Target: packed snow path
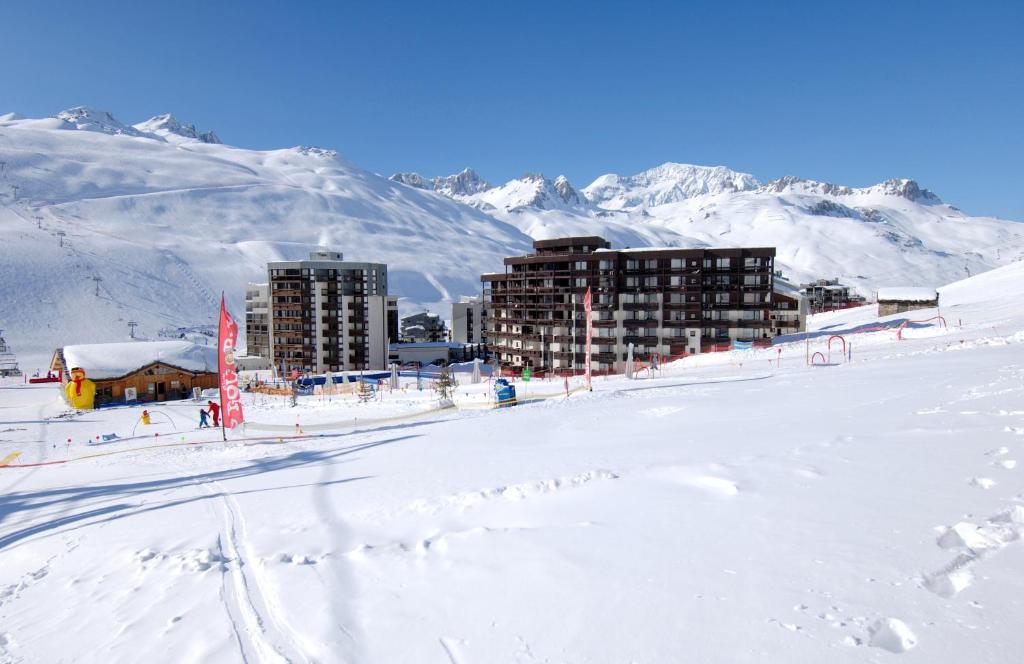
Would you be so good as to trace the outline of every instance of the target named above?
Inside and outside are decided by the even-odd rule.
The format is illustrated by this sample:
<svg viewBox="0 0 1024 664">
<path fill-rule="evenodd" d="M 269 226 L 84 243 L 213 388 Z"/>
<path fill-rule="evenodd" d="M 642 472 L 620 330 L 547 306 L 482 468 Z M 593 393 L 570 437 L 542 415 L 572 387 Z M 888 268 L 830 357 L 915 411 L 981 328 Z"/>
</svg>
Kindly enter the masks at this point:
<svg viewBox="0 0 1024 664">
<path fill-rule="evenodd" d="M 491 662 L 755 662 L 1014 661 L 1022 650 L 1024 483 L 1018 463 L 1024 456 L 1024 307 L 1014 302 L 957 305 L 952 295 L 946 316 L 964 327 L 907 329 L 901 342 L 892 330 L 852 335 L 853 361 L 838 366 L 807 368 L 802 341 L 769 365 L 770 353 L 717 357 L 669 368 L 660 380 L 597 379 L 594 392 L 510 409 L 447 411 L 399 423 L 300 438 L 215 442 L 220 432 L 190 431 L 164 437 L 210 444 L 143 449 L 39 468 L 0 468 L 0 661 Z M 25 462 L 84 453 L 81 441 L 109 431 L 129 431 L 138 411 L 118 408 L 64 419 L 54 388 L 5 385 L 0 390 L 0 457 L 19 450 Z M 252 400 L 248 417 L 261 421 L 313 421 L 364 406 L 308 402 L 296 409 Z M 861 313 L 846 313 L 822 324 L 852 329 Z M 421 407 L 410 400 L 375 406 L 396 414 Z M 168 404 L 172 416 L 186 421 L 195 406 Z M 140 441 L 110 444 L 125 450 Z"/>
</svg>

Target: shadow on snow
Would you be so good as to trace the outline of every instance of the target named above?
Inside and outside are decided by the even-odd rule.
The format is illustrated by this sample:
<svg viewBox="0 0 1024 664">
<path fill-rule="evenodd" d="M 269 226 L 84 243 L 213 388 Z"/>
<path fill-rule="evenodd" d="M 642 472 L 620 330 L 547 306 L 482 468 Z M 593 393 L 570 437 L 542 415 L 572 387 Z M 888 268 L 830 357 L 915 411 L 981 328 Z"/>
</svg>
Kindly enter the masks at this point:
<svg viewBox="0 0 1024 664">
<path fill-rule="evenodd" d="M 57 531 L 64 532 L 88 525 L 110 522 L 126 517 L 213 498 L 224 497 L 225 493 L 206 493 L 181 499 L 164 501 L 157 504 L 148 504 L 143 500 L 128 503 L 123 501 L 147 496 L 155 492 L 253 476 L 323 463 L 380 446 L 392 444 L 418 437 L 418 433 L 328 450 L 299 451 L 284 456 L 254 461 L 244 466 L 200 474 L 130 483 L 74 486 L 36 491 L 14 492 L 0 496 L 0 524 L 11 515 L 22 512 L 34 512 L 55 506 L 73 510 L 77 506 L 90 509 L 56 517 L 0 535 L 0 551 L 34 535 Z M 269 487 L 229 493 L 237 495 L 311 486 L 325 486 L 369 479 L 369 475 L 309 484 Z M 121 501 L 100 507 L 88 504 L 95 501 Z"/>
</svg>

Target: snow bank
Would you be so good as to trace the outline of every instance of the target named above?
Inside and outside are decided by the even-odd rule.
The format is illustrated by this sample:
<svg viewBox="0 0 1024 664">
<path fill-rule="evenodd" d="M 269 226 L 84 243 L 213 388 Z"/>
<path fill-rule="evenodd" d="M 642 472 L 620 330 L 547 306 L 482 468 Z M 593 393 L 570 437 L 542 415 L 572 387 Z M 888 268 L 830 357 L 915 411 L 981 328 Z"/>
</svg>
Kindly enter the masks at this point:
<svg viewBox="0 0 1024 664">
<path fill-rule="evenodd" d="M 68 368 L 82 367 L 89 378 L 98 379 L 119 377 L 155 362 L 160 362 L 192 372 L 215 372 L 219 369 L 216 348 L 212 346 L 202 346 L 186 341 L 173 340 L 152 342 L 147 341 L 100 344 L 87 344 L 66 346 L 63 351 Z"/>
</svg>

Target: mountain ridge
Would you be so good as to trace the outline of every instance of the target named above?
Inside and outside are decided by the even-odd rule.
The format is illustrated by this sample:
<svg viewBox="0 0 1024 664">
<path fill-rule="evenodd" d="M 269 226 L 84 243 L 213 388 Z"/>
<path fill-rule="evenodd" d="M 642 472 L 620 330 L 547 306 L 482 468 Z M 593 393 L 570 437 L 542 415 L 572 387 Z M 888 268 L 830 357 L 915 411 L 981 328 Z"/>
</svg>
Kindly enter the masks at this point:
<svg viewBox="0 0 1024 664">
<path fill-rule="evenodd" d="M 199 131 L 167 114 L 133 125 L 122 124 L 112 114 L 78 106 L 51 118 L 31 119 L 8 113 L 0 118 L 0 226 L 7 242 L 0 244 L 0 279 L 25 286 L 0 294 L 0 326 L 40 353 L 64 343 L 121 339 L 127 332 L 123 321 L 136 318 L 143 336 L 165 327 L 208 324 L 217 309 L 213 294 L 225 290 L 231 309 L 241 311 L 244 281 L 261 279 L 266 261 L 299 258 L 321 246 L 343 251 L 347 259 L 388 262 L 392 287 L 404 310 L 429 308 L 448 316 L 447 302 L 479 293 L 479 274 L 499 269 L 505 256 L 531 252 L 531 241 L 569 235 L 603 235 L 616 247 L 777 246 L 777 266 L 792 282 L 837 276 L 866 295 L 881 285 L 941 285 L 1024 257 L 1024 224 L 964 214 L 912 180 L 890 180 L 862 190 L 788 176 L 762 184 L 752 176 L 725 168 L 666 163 L 633 176 L 618 177 L 602 199 L 619 209 L 602 208 L 565 178 L 531 174 L 494 187 L 470 168 L 448 178 L 384 177 L 359 168 L 331 149 L 310 146 L 261 151 L 202 141 Z"/>
</svg>

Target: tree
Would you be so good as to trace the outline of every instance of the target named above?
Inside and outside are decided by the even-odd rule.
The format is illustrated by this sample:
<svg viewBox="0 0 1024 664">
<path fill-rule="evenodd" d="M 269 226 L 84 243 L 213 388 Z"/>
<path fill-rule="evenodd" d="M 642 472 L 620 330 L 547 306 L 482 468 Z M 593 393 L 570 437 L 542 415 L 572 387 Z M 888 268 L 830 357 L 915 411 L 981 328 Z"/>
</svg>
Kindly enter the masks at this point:
<svg viewBox="0 0 1024 664">
<path fill-rule="evenodd" d="M 443 367 L 441 371 L 435 387 L 438 395 L 441 400 L 446 400 L 451 398 L 456 384 L 447 367 Z"/>
</svg>

